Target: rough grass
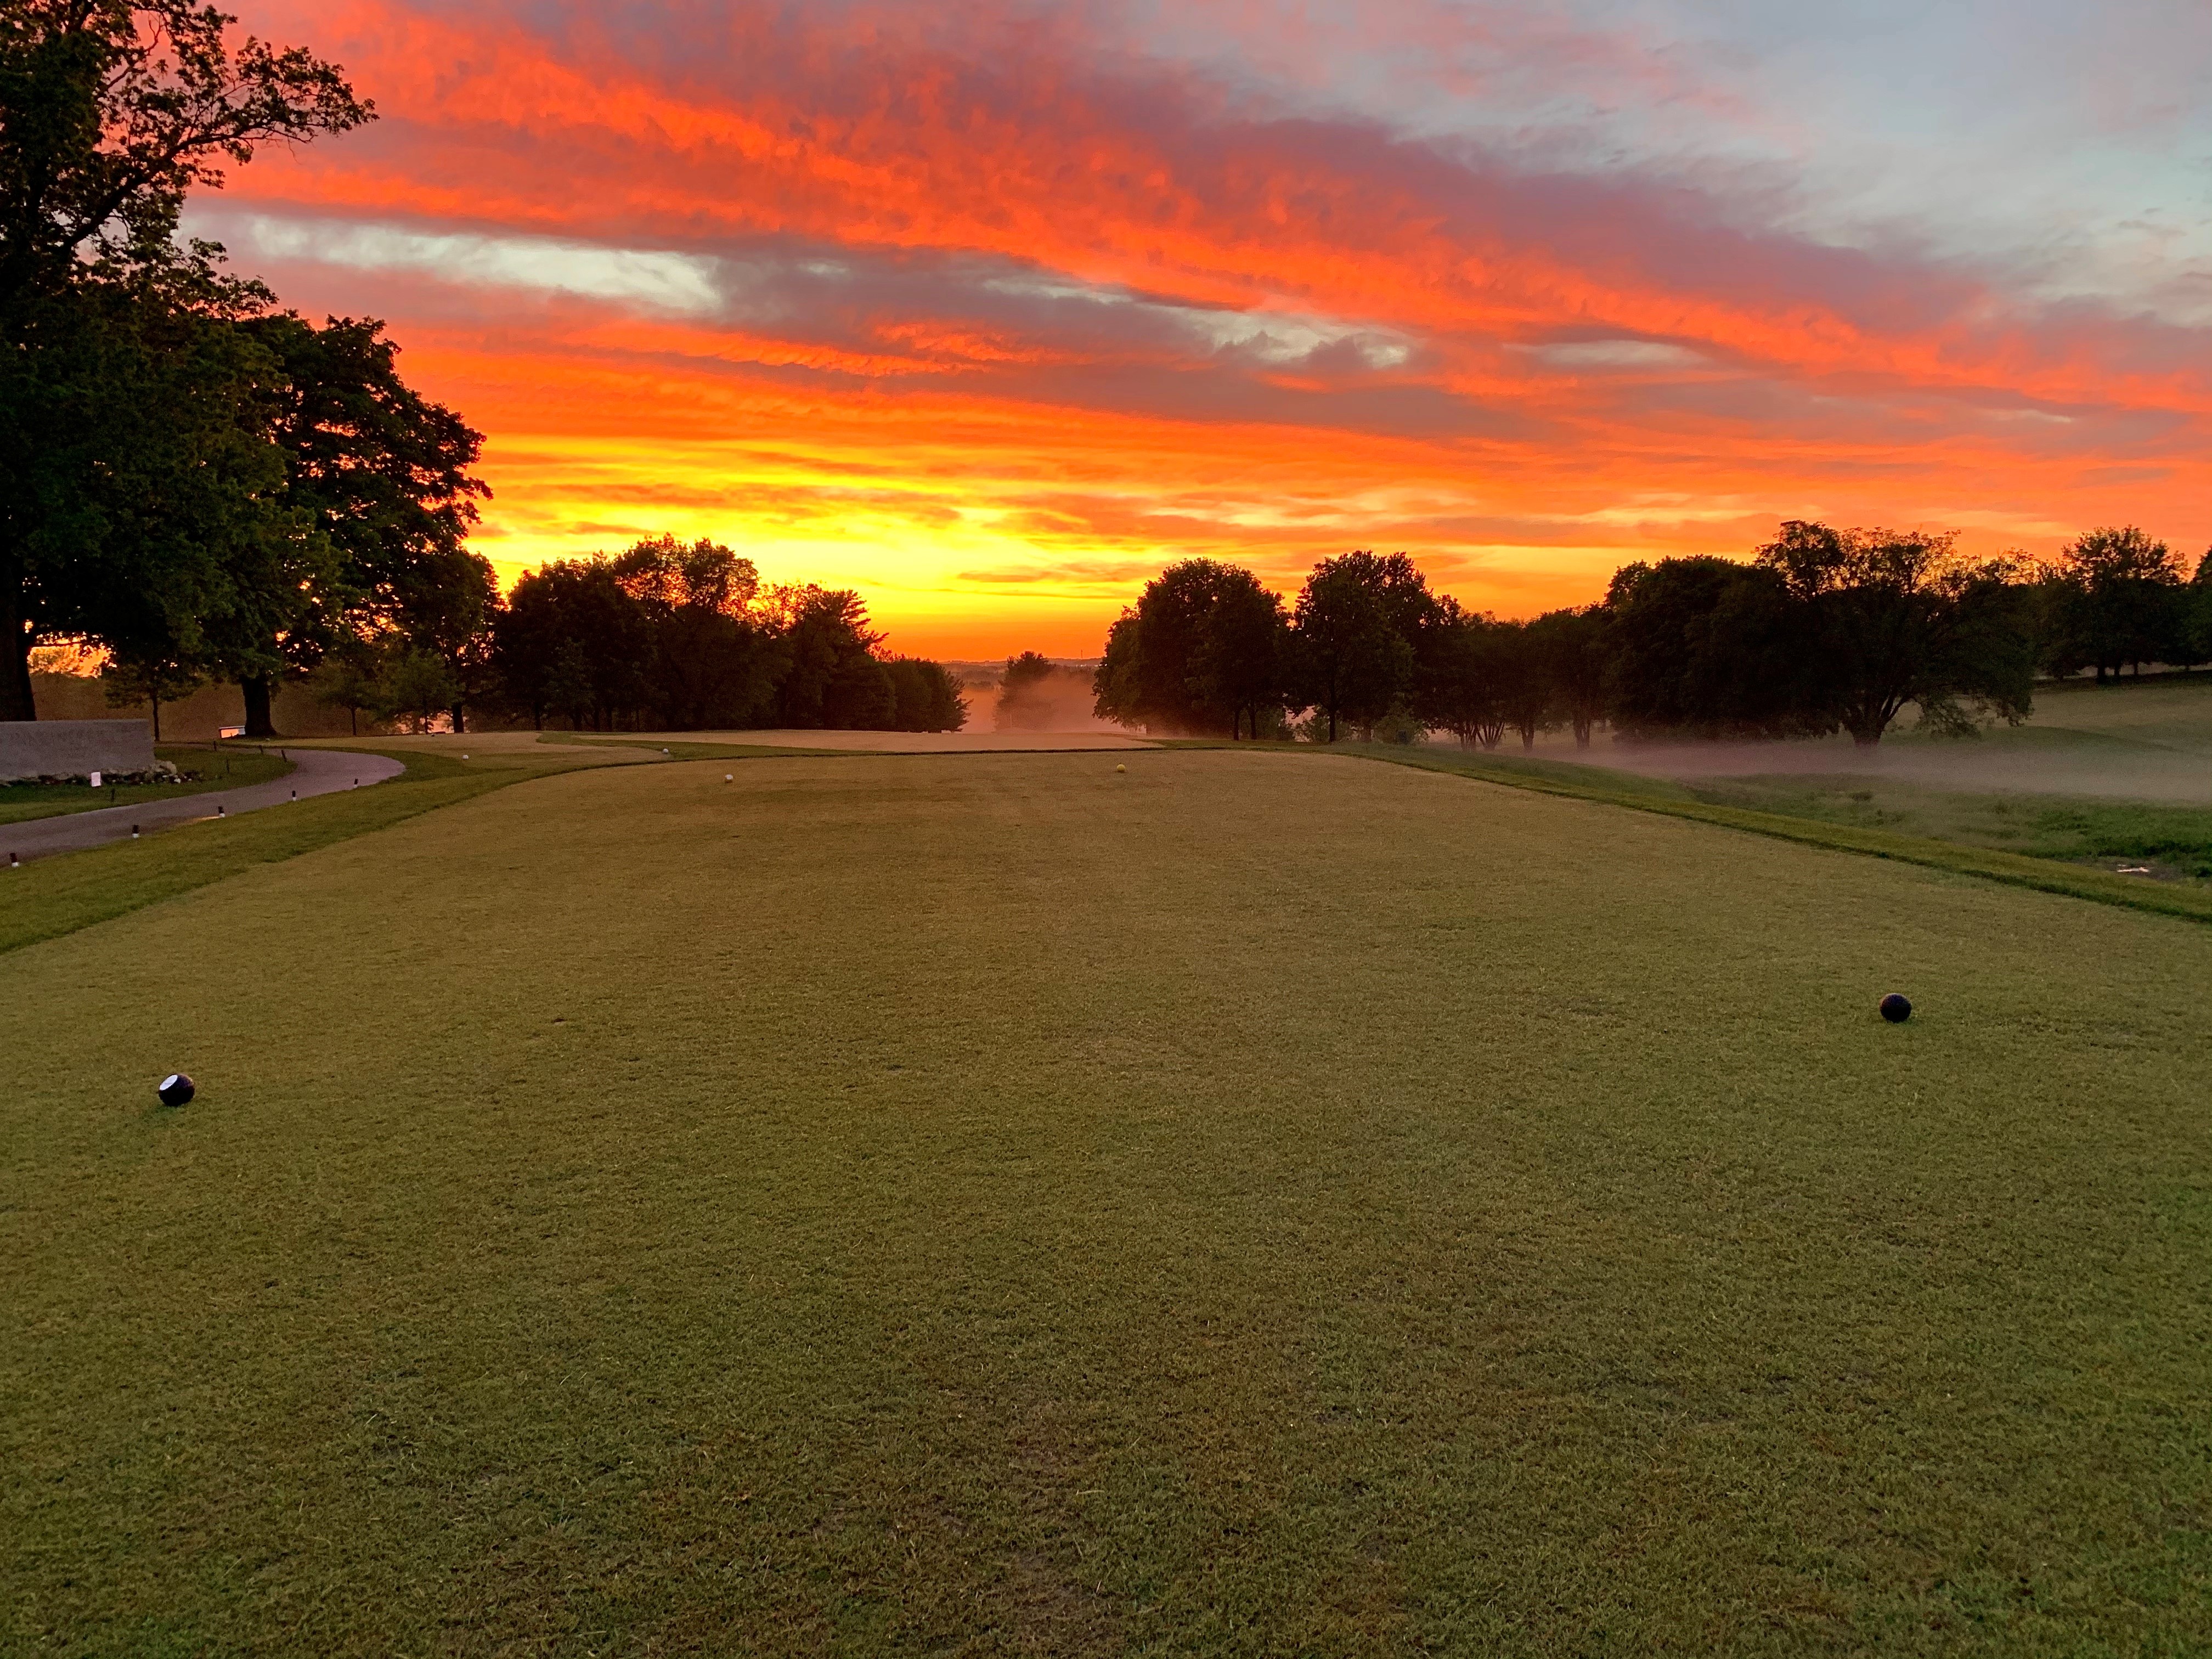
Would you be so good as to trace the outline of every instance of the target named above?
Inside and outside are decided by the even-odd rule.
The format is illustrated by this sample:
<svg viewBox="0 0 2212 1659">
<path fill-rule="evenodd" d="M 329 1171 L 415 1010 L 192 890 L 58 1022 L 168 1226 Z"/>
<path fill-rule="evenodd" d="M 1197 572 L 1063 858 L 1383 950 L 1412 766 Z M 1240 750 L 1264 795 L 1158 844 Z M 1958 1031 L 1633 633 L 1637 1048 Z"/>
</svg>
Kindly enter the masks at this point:
<svg viewBox="0 0 2212 1659">
<path fill-rule="evenodd" d="M 2212 808 L 2023 793 L 1949 792 L 1892 778 L 1829 775 L 1699 781 L 1691 792 L 1697 799 L 1863 828 L 1882 829 L 1970 846 L 2011 851 L 2041 859 L 2147 865 L 2160 875 L 2193 878 L 2212 877 Z"/>
<path fill-rule="evenodd" d="M 113 786 L 95 791 L 84 785 L 0 784 L 0 823 L 10 823 L 116 805 L 161 800 L 252 785 L 280 778 L 294 769 L 292 763 L 264 751 L 245 750 L 217 754 L 205 748 L 161 745 L 156 757 L 173 762 L 190 775 L 189 781 L 174 784 Z"/>
<path fill-rule="evenodd" d="M 609 768 L 505 789 L 1 957 L 0 1278 L 0 1651 L 100 1653 L 2170 1654 L 2210 1641 L 2212 1127 L 2203 1112 L 2212 934 L 2167 919 L 1417 770 L 1286 754 L 1138 753 L 892 760 Z M 181 1065 L 204 1086 L 184 1112 L 152 1107 L 150 1080 Z M 1920 1003 L 1906 1027 L 1873 1016 L 1887 988 Z"/>
<path fill-rule="evenodd" d="M 2162 882 L 2064 861 L 2062 857 L 1911 832 L 1875 814 L 1868 821 L 1846 810 L 1823 810 L 1790 780 L 1759 777 L 1686 785 L 1579 764 L 1470 753 L 1441 747 L 1342 744 L 1336 749 L 1343 756 L 1461 775 L 1538 793 L 1662 814 L 1838 851 L 1899 861 L 2123 907 L 2212 922 L 2212 890 L 2194 883 Z M 2106 808 L 2112 820 L 2141 825 L 2168 809 L 2145 807 L 2131 820 L 2123 805 Z M 1945 808 L 1945 830 L 1954 827 L 1966 798 L 1953 797 Z M 2088 820 L 2100 810 L 2094 803 L 2052 804 L 2079 808 L 2079 817 Z M 1854 779 L 1819 780 L 1850 791 Z M 2172 809 L 2177 818 L 2194 819 L 2190 809 Z"/>
</svg>

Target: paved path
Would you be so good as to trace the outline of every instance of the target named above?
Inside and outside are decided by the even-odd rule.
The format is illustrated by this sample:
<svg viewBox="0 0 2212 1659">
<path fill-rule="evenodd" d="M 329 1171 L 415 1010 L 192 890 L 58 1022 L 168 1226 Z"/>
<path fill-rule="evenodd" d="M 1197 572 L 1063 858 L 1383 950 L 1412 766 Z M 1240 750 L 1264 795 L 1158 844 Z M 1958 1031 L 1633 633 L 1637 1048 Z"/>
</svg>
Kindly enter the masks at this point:
<svg viewBox="0 0 2212 1659">
<path fill-rule="evenodd" d="M 0 874 L 10 853 L 23 862 L 45 855 L 87 848 L 131 837 L 135 824 L 144 833 L 216 817 L 219 811 L 234 814 L 386 781 L 403 772 L 404 763 L 380 755 L 288 747 L 282 752 L 296 764 L 294 772 L 271 782 L 0 825 Z"/>
</svg>

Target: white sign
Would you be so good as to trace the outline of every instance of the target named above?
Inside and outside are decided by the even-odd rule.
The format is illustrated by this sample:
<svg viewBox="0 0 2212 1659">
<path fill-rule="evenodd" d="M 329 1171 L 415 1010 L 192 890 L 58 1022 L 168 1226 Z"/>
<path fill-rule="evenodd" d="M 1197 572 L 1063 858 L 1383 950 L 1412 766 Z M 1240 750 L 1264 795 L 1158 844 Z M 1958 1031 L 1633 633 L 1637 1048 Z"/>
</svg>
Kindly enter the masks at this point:
<svg viewBox="0 0 2212 1659">
<path fill-rule="evenodd" d="M 94 789 L 102 787 L 103 773 L 99 770 L 93 770 L 89 775 L 89 786 Z"/>
</svg>

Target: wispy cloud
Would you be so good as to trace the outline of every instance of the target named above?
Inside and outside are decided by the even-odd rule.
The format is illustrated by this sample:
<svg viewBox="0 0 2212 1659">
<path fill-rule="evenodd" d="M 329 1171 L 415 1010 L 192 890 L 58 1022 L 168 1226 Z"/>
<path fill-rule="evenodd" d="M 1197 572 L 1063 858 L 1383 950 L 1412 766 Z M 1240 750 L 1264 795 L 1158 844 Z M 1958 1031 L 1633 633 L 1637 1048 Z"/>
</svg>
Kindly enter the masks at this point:
<svg viewBox="0 0 2212 1659">
<path fill-rule="evenodd" d="M 578 549 L 598 526 L 647 522 L 750 541 L 768 566 L 860 584 L 902 629 L 995 628 L 986 590 L 1066 596 L 1070 629 L 1097 630 L 1113 586 L 1184 550 L 1242 557 L 1276 573 L 1358 540 L 1408 550 L 1509 609 L 1589 596 L 1613 555 L 1737 546 L 1782 514 L 1918 523 L 1940 514 L 1988 541 L 2129 518 L 2193 542 L 2212 449 L 2212 279 L 2190 158 L 2212 161 L 2189 76 L 2212 61 L 2201 9 L 2125 0 L 2090 28 L 2052 0 L 1964 0 L 1978 31 L 1899 16 L 1897 43 L 1878 52 L 1781 0 L 1713 11 L 1659 1 L 1197 0 L 1166 4 L 708 0 L 269 0 L 247 25 L 339 57 L 387 114 L 362 135 L 258 161 L 200 212 L 295 304 L 388 316 L 416 374 L 488 428 L 503 559 Z M 2169 43 L 2129 99 L 2112 52 L 2064 43 L 2105 28 Z M 965 639 L 963 649 L 1095 645 L 1071 635 Z M 2014 40 L 1996 70 L 1972 48 Z"/>
</svg>

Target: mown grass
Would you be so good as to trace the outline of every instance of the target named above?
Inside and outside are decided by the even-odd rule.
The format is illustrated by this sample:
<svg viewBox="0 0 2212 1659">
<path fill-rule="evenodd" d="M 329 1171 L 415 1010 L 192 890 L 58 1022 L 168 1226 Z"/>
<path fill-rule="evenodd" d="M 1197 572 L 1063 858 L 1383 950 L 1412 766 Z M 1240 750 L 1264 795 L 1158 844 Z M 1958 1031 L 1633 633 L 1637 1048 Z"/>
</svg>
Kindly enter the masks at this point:
<svg viewBox="0 0 2212 1659">
<path fill-rule="evenodd" d="M 1304 754 L 1189 752 L 972 757 L 926 768 L 844 757 L 767 767 L 614 766 L 505 789 L 0 958 L 0 1651 L 110 1652 L 2185 1655 L 2212 1642 L 2211 1125 L 2203 1109 L 2212 934 L 2164 919 L 1521 789 Z M 182 1113 L 151 1106 L 151 1079 L 181 1065 L 204 1091 Z M 1891 988 L 1920 1004 L 1899 1029 L 1872 1012 Z"/>
<path fill-rule="evenodd" d="M 439 755 L 362 745 L 362 752 L 387 752 L 404 762 L 406 771 L 386 783 L 169 830 L 145 839 L 42 860 L 0 873 L 0 953 L 52 939 L 222 880 L 258 865 L 277 862 L 562 767 L 556 761 L 538 765 L 465 763 Z"/>
<path fill-rule="evenodd" d="M 0 785 L 0 825 L 116 805 L 162 800 L 274 781 L 294 769 L 291 763 L 267 751 L 247 750 L 216 753 L 206 749 L 163 745 L 156 749 L 156 757 L 173 763 L 190 775 L 189 781 L 175 784 L 117 785 L 94 791 L 86 785 L 43 785 L 22 783 Z"/>
</svg>

